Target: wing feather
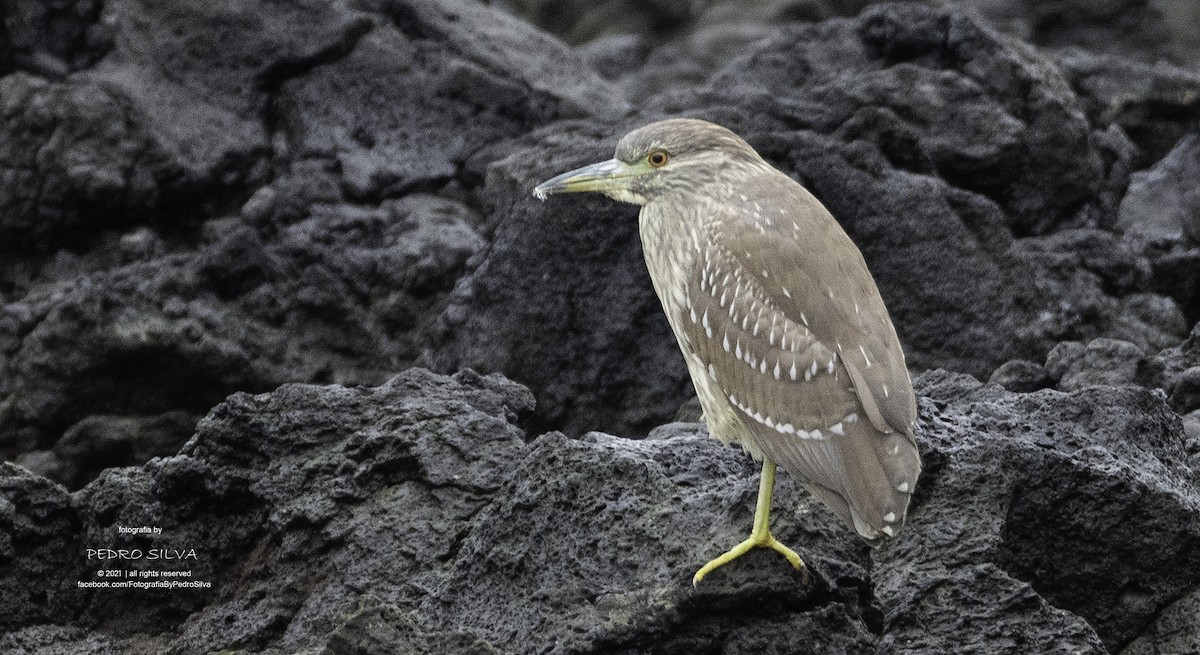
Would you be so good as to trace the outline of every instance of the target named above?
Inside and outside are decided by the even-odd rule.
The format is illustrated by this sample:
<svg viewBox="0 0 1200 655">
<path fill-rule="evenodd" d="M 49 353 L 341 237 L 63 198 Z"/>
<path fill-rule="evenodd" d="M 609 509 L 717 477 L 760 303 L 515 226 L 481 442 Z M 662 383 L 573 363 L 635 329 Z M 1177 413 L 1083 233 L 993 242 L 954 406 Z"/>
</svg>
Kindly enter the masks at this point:
<svg viewBox="0 0 1200 655">
<path fill-rule="evenodd" d="M 771 458 L 797 477 L 869 542 L 894 533 L 901 525 L 920 467 L 912 431 L 916 403 L 895 330 L 860 253 L 820 203 L 796 183 L 781 175 L 787 181 L 771 194 L 755 189 L 752 197 L 777 199 L 777 205 L 763 205 L 746 199 L 708 206 L 715 213 L 700 233 L 700 252 L 687 279 L 686 305 L 675 319 L 683 334 L 681 342 L 704 363 L 710 389 L 716 389 L 726 408 L 705 408 L 706 414 L 730 410 L 740 418 L 741 433 L 716 436 L 743 443 L 753 452 Z"/>
</svg>

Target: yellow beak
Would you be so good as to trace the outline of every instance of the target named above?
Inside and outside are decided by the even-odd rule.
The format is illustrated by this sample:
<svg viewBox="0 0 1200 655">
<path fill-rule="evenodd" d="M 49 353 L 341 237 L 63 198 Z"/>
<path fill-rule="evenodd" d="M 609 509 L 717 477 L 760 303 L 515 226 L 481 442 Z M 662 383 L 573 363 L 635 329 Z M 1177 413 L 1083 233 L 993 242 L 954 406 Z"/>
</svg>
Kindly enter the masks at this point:
<svg viewBox="0 0 1200 655">
<path fill-rule="evenodd" d="M 617 159 L 612 159 L 592 164 L 561 174 L 543 182 L 535 187 L 533 194 L 539 199 L 544 200 L 549 195 L 560 193 L 583 192 L 601 192 L 624 189 L 627 187 L 628 178 L 638 175 L 641 171 Z"/>
</svg>

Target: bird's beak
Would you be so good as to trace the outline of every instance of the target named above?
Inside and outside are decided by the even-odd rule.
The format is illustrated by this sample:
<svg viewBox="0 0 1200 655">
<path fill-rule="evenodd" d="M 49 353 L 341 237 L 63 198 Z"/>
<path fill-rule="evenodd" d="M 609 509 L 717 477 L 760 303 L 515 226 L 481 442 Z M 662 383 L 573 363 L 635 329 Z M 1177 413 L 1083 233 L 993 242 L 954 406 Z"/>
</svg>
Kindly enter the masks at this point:
<svg viewBox="0 0 1200 655">
<path fill-rule="evenodd" d="M 538 199 L 545 200 L 546 196 L 558 193 L 581 192 L 602 192 L 625 189 L 628 184 L 628 179 L 640 173 L 636 168 L 617 159 L 611 159 L 583 167 L 561 174 L 543 182 L 533 189 L 533 193 Z"/>
</svg>

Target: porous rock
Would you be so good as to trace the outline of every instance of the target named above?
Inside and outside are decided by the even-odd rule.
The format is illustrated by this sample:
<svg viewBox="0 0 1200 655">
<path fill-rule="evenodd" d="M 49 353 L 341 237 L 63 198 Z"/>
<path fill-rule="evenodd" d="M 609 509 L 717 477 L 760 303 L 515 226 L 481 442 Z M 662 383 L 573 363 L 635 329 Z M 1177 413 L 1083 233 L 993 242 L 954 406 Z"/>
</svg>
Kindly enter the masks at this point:
<svg viewBox="0 0 1200 655">
<path fill-rule="evenodd" d="M 1057 381 L 1057 389 L 1071 391 L 1090 386 L 1102 385 L 1117 386 L 1133 384 L 1138 381 L 1139 368 L 1146 358 L 1145 353 L 1132 343 L 1114 339 L 1095 339 L 1082 348 L 1070 346 L 1066 343 L 1058 345 L 1048 358 L 1047 367 Z"/>
<path fill-rule="evenodd" d="M 1048 372 L 1042 365 L 1025 360 L 1012 360 L 1000 366 L 994 371 L 989 379 L 990 383 L 998 384 L 1010 391 L 1025 393 L 1034 391 L 1051 386 L 1052 381 Z"/>
<path fill-rule="evenodd" d="M 1134 175 L 1119 210 L 1118 227 L 1150 238 L 1169 239 L 1186 238 L 1194 244 L 1200 245 L 1200 191 L 1193 182 L 1200 177 L 1200 135 L 1193 134 L 1180 139 L 1170 153 L 1149 170 Z"/>
<path fill-rule="evenodd" d="M 10 563 L 0 574 L 12 589 L 0 647 L 19 653 L 243 651 L 247 652 L 690 653 L 719 644 L 719 652 L 906 653 L 1105 653 L 1157 638 L 1180 595 L 1196 585 L 1200 561 L 1195 473 L 1187 467 L 1182 427 L 1159 395 L 1134 387 L 1019 394 L 944 371 L 922 375 L 919 438 L 926 466 L 905 528 L 894 542 L 871 551 L 784 473 L 777 484 L 772 530 L 809 563 L 806 578 L 773 553 L 758 550 L 710 575 L 696 590 L 689 581 L 696 566 L 742 539 L 752 519 L 758 468 L 744 453 L 711 440 L 699 424 L 670 424 L 641 442 L 595 432 L 577 440 L 552 432 L 529 441 L 520 426 L 533 404 L 529 391 L 498 376 L 438 376 L 415 368 L 376 388 L 288 385 L 266 395 L 235 394 L 211 411 L 182 452 L 132 469 L 112 469 L 75 494 L 10 464 L 0 479 L 0 541 Z M 75 589 L 75 580 L 94 580 L 94 569 L 117 567 L 87 560 L 84 548 L 197 548 L 199 558 L 172 563 L 123 562 L 121 569 L 186 569 L 213 587 L 154 595 L 145 590 Z M 162 526 L 162 535 L 117 535 L 120 526 Z M 13 585 L 31 576 L 47 580 L 46 586 Z"/>
<path fill-rule="evenodd" d="M 379 384 L 420 356 L 426 332 L 471 257 L 486 247 L 483 219 L 464 186 L 474 183 L 464 164 L 476 150 L 555 120 L 623 112 L 626 102 L 559 42 L 495 9 L 440 0 L 333 3 L 152 2 L 123 0 L 101 3 L 16 1 L 4 5 L 0 47 L 15 70 L 0 69 L 0 133 L 0 456 L 24 459 L 76 488 L 108 465 L 143 463 L 150 450 L 115 448 L 99 459 L 58 444 L 90 416 L 121 423 L 131 436 L 164 427 L 157 417 L 174 411 L 195 418 L 233 391 L 263 391 L 291 381 Z M 193 425 L 181 424 L 165 433 L 160 454 L 182 445 Z M 97 30 L 111 37 L 104 48 L 80 41 Z M 48 76 L 36 61 L 62 60 L 60 75 Z"/>
</svg>

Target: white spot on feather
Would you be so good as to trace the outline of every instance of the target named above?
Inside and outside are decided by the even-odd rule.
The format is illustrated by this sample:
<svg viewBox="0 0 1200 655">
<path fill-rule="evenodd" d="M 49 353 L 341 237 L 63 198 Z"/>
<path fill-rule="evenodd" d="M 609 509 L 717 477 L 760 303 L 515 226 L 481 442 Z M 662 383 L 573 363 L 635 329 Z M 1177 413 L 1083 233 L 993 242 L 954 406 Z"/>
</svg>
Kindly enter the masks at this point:
<svg viewBox="0 0 1200 655">
<path fill-rule="evenodd" d="M 773 371 L 773 375 L 776 380 L 779 380 L 781 376 L 781 370 L 779 361 L 777 360 L 776 364 Z"/>
<path fill-rule="evenodd" d="M 871 368 L 872 365 L 862 345 L 859 345 L 860 354 L 861 353 L 866 364 L 867 368 Z"/>
<path fill-rule="evenodd" d="M 791 380 L 795 381 L 797 378 L 797 374 L 798 374 L 795 360 L 793 360 L 789 373 Z"/>
<path fill-rule="evenodd" d="M 712 339 L 712 330 L 709 321 L 707 307 L 703 314 L 702 319 L 702 323 L 707 337 Z"/>
<path fill-rule="evenodd" d="M 895 522 L 896 518 L 894 512 L 889 512 L 883 516 L 883 520 L 886 522 Z"/>
<path fill-rule="evenodd" d="M 839 435 L 844 435 L 844 429 L 842 423 L 839 422 L 833 425 L 828 428 L 832 433 Z"/>
<path fill-rule="evenodd" d="M 890 526 L 883 526 L 880 530 L 890 537 L 895 537 L 895 530 Z"/>
<path fill-rule="evenodd" d="M 729 345 L 727 330 L 723 337 L 723 341 L 722 345 L 725 352 L 730 352 L 730 343 Z"/>
<path fill-rule="evenodd" d="M 897 491 L 904 493 L 909 492 L 909 485 L 907 481 L 901 483 L 896 487 Z"/>
</svg>

